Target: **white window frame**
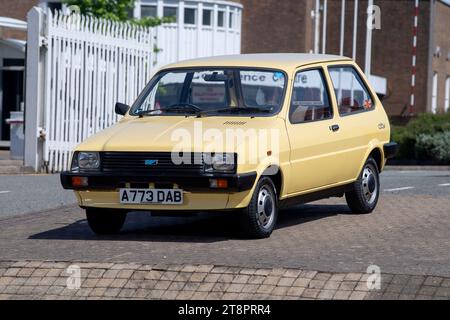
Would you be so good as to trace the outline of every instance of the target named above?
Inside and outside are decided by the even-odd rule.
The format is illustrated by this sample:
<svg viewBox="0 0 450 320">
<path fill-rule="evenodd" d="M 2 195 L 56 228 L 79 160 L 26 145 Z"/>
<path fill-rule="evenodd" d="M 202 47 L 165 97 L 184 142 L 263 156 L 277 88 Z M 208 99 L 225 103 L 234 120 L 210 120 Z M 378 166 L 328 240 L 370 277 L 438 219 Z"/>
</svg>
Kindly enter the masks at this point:
<svg viewBox="0 0 450 320">
<path fill-rule="evenodd" d="M 445 99 L 444 108 L 444 112 L 449 112 L 450 108 L 450 75 L 448 75 L 446 79 L 445 88 Z"/>
<path fill-rule="evenodd" d="M 434 114 L 438 113 L 437 112 L 437 106 L 438 88 L 438 73 L 436 72 L 434 72 L 432 83 L 432 95 L 431 108 L 431 112 Z"/>
</svg>

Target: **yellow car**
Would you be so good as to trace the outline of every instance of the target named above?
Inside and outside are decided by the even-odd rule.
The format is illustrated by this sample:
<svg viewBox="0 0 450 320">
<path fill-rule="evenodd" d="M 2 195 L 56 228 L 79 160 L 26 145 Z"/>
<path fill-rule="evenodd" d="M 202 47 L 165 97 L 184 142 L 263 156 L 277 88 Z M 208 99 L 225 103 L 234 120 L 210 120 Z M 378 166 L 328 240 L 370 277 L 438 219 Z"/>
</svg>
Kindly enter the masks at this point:
<svg viewBox="0 0 450 320">
<path fill-rule="evenodd" d="M 345 197 L 350 208 L 355 213 L 368 213 L 373 211 L 378 201 L 380 186 L 379 173 L 383 170 L 386 160 L 395 154 L 398 145 L 390 141 L 390 125 L 382 104 L 361 70 L 351 59 L 339 56 L 306 54 L 252 54 L 203 58 L 181 62 L 166 66 L 155 75 L 131 107 L 118 103 L 115 108 L 116 113 L 123 116 L 117 124 L 87 139 L 74 150 L 70 171 L 61 173 L 61 181 L 64 188 L 74 190 L 81 207 L 86 209 L 87 219 L 92 230 L 100 235 L 120 232 L 129 211 L 148 211 L 158 214 L 228 211 L 233 219 L 238 217 L 245 235 L 254 238 L 269 237 L 275 226 L 280 208 L 330 197 Z"/>
</svg>

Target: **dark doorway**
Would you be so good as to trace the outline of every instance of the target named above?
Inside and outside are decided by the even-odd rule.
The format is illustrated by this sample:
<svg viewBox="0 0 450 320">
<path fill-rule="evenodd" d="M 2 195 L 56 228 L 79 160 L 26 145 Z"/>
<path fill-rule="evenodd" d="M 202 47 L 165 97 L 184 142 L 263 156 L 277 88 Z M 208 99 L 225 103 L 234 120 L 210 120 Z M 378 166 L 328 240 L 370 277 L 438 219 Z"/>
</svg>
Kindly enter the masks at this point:
<svg viewBox="0 0 450 320">
<path fill-rule="evenodd" d="M 10 117 L 10 111 L 20 111 L 22 102 L 24 101 L 24 59 L 3 59 L 3 66 L 1 69 L 1 80 L 2 86 L 1 91 L 3 92 L 1 116 L 0 118 L 1 124 L 0 140 L 9 141 L 10 137 L 9 125 L 5 124 L 5 120 Z"/>
</svg>

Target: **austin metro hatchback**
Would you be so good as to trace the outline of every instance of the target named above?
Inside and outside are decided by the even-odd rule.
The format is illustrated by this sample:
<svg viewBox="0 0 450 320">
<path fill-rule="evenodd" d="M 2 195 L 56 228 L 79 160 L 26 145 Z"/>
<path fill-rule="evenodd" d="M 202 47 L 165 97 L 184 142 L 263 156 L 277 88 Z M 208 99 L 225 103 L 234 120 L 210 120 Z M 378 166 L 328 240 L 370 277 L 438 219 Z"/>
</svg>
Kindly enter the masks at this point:
<svg viewBox="0 0 450 320">
<path fill-rule="evenodd" d="M 118 103 L 114 110 L 123 117 L 113 126 L 88 138 L 74 150 L 70 171 L 61 173 L 63 188 L 74 190 L 80 206 L 85 209 L 89 225 L 93 231 L 99 234 L 120 232 L 129 211 L 141 211 L 161 214 L 223 211 L 238 222 L 246 237 L 267 238 L 275 228 L 280 208 L 330 197 L 344 197 L 353 213 L 369 213 L 375 209 L 379 197 L 381 172 L 387 159 L 395 154 L 396 144 L 390 141 L 390 128 L 387 116 L 379 99 L 358 66 L 351 59 L 339 56 L 303 54 L 254 54 L 204 58 L 176 63 L 162 68 L 151 80 L 131 107 Z"/>
</svg>

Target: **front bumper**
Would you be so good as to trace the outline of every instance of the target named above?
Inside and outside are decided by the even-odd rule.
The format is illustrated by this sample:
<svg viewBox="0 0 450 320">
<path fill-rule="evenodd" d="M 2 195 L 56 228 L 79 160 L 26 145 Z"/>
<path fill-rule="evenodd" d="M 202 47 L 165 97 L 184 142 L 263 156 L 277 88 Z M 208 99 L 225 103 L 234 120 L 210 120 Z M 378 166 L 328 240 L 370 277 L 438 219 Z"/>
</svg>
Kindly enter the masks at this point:
<svg viewBox="0 0 450 320">
<path fill-rule="evenodd" d="M 166 185 L 169 184 L 175 185 L 184 190 L 194 192 L 240 192 L 252 189 L 257 176 L 256 172 L 252 172 L 243 174 L 212 174 L 190 175 L 172 175 L 163 172 L 157 175 L 132 175 L 124 173 L 119 174 L 117 173 L 112 174 L 99 172 L 85 173 L 62 172 L 60 176 L 62 187 L 66 189 L 81 191 L 85 191 L 89 190 L 96 191 L 110 191 L 128 187 L 146 188 L 152 183 L 157 187 L 162 184 Z M 228 182 L 228 188 L 224 189 L 216 189 L 210 188 L 210 179 L 226 179 Z M 78 177 L 87 178 L 88 185 L 84 187 L 76 187 L 72 185 L 72 177 Z"/>
<path fill-rule="evenodd" d="M 398 151 L 398 144 L 394 142 L 389 142 L 391 143 L 384 144 L 383 148 L 384 152 L 385 159 L 389 159 L 394 157 Z"/>
</svg>

